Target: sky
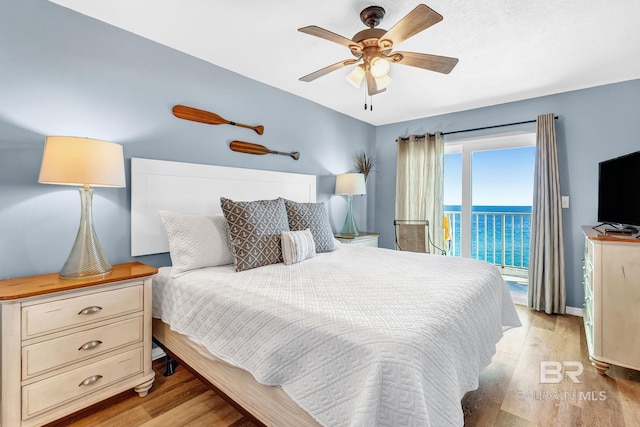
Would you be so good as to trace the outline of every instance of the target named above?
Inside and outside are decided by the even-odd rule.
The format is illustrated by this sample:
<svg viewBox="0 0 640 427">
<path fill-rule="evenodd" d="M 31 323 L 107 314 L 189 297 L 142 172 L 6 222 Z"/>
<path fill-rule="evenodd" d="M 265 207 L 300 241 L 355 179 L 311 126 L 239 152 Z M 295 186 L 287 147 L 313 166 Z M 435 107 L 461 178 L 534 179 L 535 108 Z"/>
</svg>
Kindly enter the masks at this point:
<svg viewBox="0 0 640 427">
<path fill-rule="evenodd" d="M 533 197 L 533 183 L 535 146 L 495 150 L 475 151 L 472 157 L 472 206 L 531 206 Z M 462 153 L 445 154 L 445 160 L 444 205 L 461 205 L 462 179 Z"/>
</svg>

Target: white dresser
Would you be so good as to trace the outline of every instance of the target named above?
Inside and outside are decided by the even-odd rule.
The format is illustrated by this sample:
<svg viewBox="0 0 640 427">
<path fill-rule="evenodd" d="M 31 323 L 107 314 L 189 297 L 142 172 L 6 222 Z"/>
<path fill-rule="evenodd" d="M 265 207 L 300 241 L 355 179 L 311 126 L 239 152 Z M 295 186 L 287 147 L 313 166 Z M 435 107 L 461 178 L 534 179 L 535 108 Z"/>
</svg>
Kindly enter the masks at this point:
<svg viewBox="0 0 640 427">
<path fill-rule="evenodd" d="M 630 236 L 602 234 L 588 226 L 582 226 L 585 237 L 584 277 L 583 281 L 585 295 L 583 317 L 590 359 L 600 374 L 604 374 L 611 364 L 640 370 L 640 239 Z"/>
<path fill-rule="evenodd" d="M 362 232 L 356 237 L 348 236 L 344 236 L 339 234 L 334 237 L 342 243 L 349 244 L 357 246 L 378 247 L 379 233 L 369 232 Z"/>
<path fill-rule="evenodd" d="M 131 388 L 143 396 L 147 394 L 155 377 L 151 364 L 151 276 L 158 272 L 155 268 L 139 263 L 113 265 L 113 272 L 106 276 L 88 279 L 66 280 L 58 278 L 58 273 L 12 279 L 0 280 L 0 304 L 1 338 L 0 342 L 1 388 L 1 426 L 38 426 L 55 420 Z"/>
</svg>

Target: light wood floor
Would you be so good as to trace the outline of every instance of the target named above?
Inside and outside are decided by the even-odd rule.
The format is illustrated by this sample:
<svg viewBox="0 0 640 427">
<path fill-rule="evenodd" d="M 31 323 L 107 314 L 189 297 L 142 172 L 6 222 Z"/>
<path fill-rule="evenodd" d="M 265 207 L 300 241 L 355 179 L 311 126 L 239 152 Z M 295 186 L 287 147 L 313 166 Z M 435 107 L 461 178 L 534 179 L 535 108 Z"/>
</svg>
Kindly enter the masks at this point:
<svg viewBox="0 0 640 427">
<path fill-rule="evenodd" d="M 481 373 L 478 390 L 467 393 L 462 402 L 465 418 L 465 426 L 549 426 L 630 427 L 640 425 L 640 372 L 614 367 L 608 370 L 607 376 L 600 376 L 589 363 L 582 319 L 574 316 L 552 316 L 531 311 L 521 306 L 516 306 L 524 327 L 508 330 L 499 343 L 491 365 Z M 128 426 L 173 426 L 254 427 L 252 423 L 182 367 L 178 367 L 174 375 L 167 378 L 162 376 L 163 365 L 157 360 L 153 365 L 157 373 L 156 379 L 149 395 L 142 399 L 132 392 L 125 393 L 51 425 L 56 426 Z M 579 377 L 581 384 L 575 384 L 568 378 L 557 384 L 540 384 L 540 361 L 580 361 L 584 366 L 584 373 Z"/>
</svg>

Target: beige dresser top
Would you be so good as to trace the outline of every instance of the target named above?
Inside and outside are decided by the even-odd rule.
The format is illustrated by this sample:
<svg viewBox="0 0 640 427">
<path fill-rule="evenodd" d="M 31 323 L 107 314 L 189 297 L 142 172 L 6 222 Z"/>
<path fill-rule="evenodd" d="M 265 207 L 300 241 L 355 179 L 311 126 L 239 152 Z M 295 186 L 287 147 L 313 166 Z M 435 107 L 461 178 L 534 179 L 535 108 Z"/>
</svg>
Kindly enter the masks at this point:
<svg viewBox="0 0 640 427">
<path fill-rule="evenodd" d="M 606 241 L 622 242 L 629 243 L 636 243 L 640 244 L 640 238 L 636 238 L 637 234 L 629 235 L 631 234 L 623 234 L 605 233 L 604 230 L 605 226 L 600 227 L 599 226 L 599 230 L 593 229 L 593 226 L 584 225 L 586 226 L 582 226 L 582 230 L 586 237 L 591 240 Z M 603 230 L 599 231 L 601 229 Z"/>
</svg>

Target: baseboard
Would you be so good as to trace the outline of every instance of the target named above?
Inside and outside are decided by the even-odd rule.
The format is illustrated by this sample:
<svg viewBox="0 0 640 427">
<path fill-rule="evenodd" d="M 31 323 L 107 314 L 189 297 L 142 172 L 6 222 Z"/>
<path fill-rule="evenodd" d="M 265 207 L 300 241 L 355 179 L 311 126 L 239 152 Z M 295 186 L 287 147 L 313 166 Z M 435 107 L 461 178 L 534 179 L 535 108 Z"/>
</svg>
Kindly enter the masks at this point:
<svg viewBox="0 0 640 427">
<path fill-rule="evenodd" d="M 517 305 L 528 306 L 528 299 L 527 295 L 512 292 L 511 295 L 513 303 Z M 566 314 L 581 317 L 583 317 L 583 309 L 574 307 L 566 306 Z"/>
<path fill-rule="evenodd" d="M 581 317 L 583 317 L 583 309 L 581 308 L 579 308 L 567 306 L 566 309 L 566 314 Z"/>
</svg>

